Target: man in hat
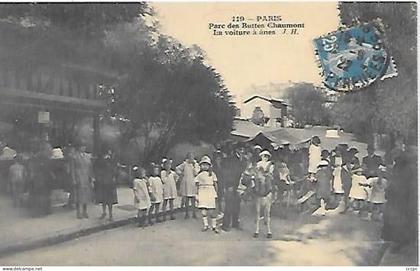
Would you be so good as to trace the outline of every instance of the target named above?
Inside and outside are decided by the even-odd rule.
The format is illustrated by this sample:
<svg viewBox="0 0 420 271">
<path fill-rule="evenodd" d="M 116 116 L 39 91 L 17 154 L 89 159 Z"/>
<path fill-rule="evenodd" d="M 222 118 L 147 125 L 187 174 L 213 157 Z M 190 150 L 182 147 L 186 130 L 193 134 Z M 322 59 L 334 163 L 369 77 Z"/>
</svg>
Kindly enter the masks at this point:
<svg viewBox="0 0 420 271">
<path fill-rule="evenodd" d="M 240 205 L 240 196 L 237 191 L 242 174 L 246 168 L 246 159 L 244 153 L 244 147 L 239 145 L 236 150 L 234 154 L 229 156 L 225 161 L 223 165 L 223 175 L 225 191 L 224 190 L 225 199 L 224 214 L 223 221 L 222 230 L 227 231 L 232 227 L 235 228 L 240 229 L 239 221 Z"/>
<path fill-rule="evenodd" d="M 367 178 L 376 177 L 378 176 L 378 171 L 379 167 L 383 162 L 381 157 L 375 154 L 375 150 L 373 145 L 368 145 L 367 149 L 368 155 L 363 158 L 362 161 L 363 172 L 364 174 Z"/>
</svg>

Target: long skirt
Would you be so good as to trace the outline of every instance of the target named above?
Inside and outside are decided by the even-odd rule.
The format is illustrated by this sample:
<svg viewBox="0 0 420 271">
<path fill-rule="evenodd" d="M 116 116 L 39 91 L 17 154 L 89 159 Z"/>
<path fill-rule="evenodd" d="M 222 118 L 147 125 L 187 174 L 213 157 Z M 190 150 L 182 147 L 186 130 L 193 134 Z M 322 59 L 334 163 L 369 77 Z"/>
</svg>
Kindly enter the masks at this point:
<svg viewBox="0 0 420 271">
<path fill-rule="evenodd" d="M 35 216 L 43 216 L 49 214 L 51 205 L 50 201 L 51 201 L 50 197 L 51 193 L 52 192 L 47 189 L 43 189 L 45 190 L 35 190 L 31 191 L 29 198 L 30 204 L 32 211 L 32 215 Z"/>
<path fill-rule="evenodd" d="M 111 204 L 116 204 L 118 203 L 117 190 L 116 185 L 112 183 L 99 183 L 95 188 L 95 195 L 96 203 Z"/>
<path fill-rule="evenodd" d="M 76 205 L 77 204 L 88 204 L 92 203 L 93 199 L 93 194 L 91 185 L 88 183 L 80 183 L 76 185 L 75 189 L 75 193 L 74 197 Z"/>
</svg>

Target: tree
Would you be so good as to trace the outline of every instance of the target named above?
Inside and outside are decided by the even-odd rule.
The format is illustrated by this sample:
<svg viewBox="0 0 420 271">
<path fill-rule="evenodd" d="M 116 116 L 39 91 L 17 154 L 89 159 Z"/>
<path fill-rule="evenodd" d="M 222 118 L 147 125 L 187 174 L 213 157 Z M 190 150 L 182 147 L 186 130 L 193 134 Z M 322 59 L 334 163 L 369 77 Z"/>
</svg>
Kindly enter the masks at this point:
<svg viewBox="0 0 420 271">
<path fill-rule="evenodd" d="M 315 88 L 312 84 L 306 83 L 299 83 L 287 89 L 286 97 L 289 102 L 291 106 L 290 112 L 298 126 L 311 125 L 330 125 L 330 116 L 329 112 L 325 106 L 326 99 L 325 98 L 320 91 Z"/>
<path fill-rule="evenodd" d="M 257 106 L 254 110 L 252 115 L 251 120 L 254 124 L 263 126 L 265 123 L 265 118 L 263 110 L 262 111 L 261 107 Z"/>
<path fill-rule="evenodd" d="M 220 75 L 211 67 L 205 64 L 205 58 L 203 52 L 196 46 L 188 48 L 171 38 L 146 29 L 144 20 L 118 25 L 114 30 L 107 33 L 106 41 L 109 58 L 113 59 L 114 65 L 118 67 L 121 77 L 116 88 L 115 103 L 116 113 L 130 120 L 130 127 L 124 135 L 126 142 L 142 150 L 140 161 L 152 161 L 165 154 L 169 147 L 179 142 L 202 140 L 213 143 L 227 137 L 231 131 L 235 109 L 231 102 L 231 96 L 224 85 Z"/>
<path fill-rule="evenodd" d="M 118 126 L 122 133 L 121 147 L 132 146 L 142 150 L 142 161 L 153 160 L 163 155 L 170 146 L 182 141 L 204 140 L 212 143 L 228 136 L 231 130 L 235 108 L 230 94 L 217 71 L 206 63 L 204 52 L 197 46 L 186 47 L 170 37 L 160 34 L 158 21 L 154 17 L 154 11 L 143 3 L 91 4 L 45 4 L 1 5 L 0 10 L 0 34 L 4 37 L 0 46 L 0 63 L 7 69 L 12 68 L 22 75 L 31 78 L 31 74 L 39 69 L 47 68 L 51 74 L 61 72 L 70 78 L 69 84 L 82 84 L 84 80 L 97 82 L 97 86 L 101 85 L 99 95 L 108 101 L 108 108 L 102 115 L 102 123 Z M 62 68 L 73 64 L 113 75 L 108 77 L 99 77 L 76 70 Z"/>
<path fill-rule="evenodd" d="M 356 20 L 364 22 L 380 18 L 384 26 L 387 49 L 394 58 L 398 69 L 398 76 L 394 78 L 376 82 L 365 89 L 339 99 L 335 112 L 347 119 L 339 118 L 342 125 L 362 138 L 369 139 L 373 132 L 387 134 L 393 138 L 400 137 L 413 144 L 417 144 L 417 58 L 416 31 L 417 21 L 416 3 L 376 2 L 341 2 L 340 7 L 340 15 L 343 23 L 349 25 Z"/>
</svg>

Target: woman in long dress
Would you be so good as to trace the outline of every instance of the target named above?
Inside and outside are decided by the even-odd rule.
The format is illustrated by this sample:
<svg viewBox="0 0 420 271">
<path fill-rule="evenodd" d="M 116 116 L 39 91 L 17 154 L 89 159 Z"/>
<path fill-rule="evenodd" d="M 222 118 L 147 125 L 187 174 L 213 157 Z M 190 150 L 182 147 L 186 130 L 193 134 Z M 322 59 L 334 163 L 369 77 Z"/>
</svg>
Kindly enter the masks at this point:
<svg viewBox="0 0 420 271">
<path fill-rule="evenodd" d="M 113 205 L 118 203 L 117 193 L 116 176 L 116 166 L 112 160 L 112 154 L 109 150 L 108 152 L 100 157 L 95 164 L 96 181 L 95 182 L 96 201 L 98 204 L 102 204 L 102 214 L 100 219 L 104 219 L 106 216 L 106 207 L 108 207 L 109 216 L 109 220 L 112 221 L 113 217 L 112 209 Z"/>
<path fill-rule="evenodd" d="M 178 175 L 182 176 L 180 188 L 181 192 L 181 196 L 185 199 L 185 208 L 186 212 L 185 215 L 185 219 L 189 219 L 189 203 L 191 203 L 192 212 L 193 214 L 193 218 L 196 218 L 195 208 L 195 204 L 197 192 L 195 181 L 195 177 L 198 173 L 200 169 L 198 164 L 194 158 L 194 155 L 191 153 L 189 153 L 186 160 L 175 169 Z"/>
<path fill-rule="evenodd" d="M 73 178 L 75 182 L 75 200 L 77 212 L 77 218 L 80 219 L 84 218 L 88 218 L 87 207 L 88 204 L 92 203 L 93 194 L 93 185 L 94 179 L 92 166 L 91 157 L 86 151 L 86 146 L 81 145 L 77 151 L 74 156 L 74 169 L 72 170 Z M 80 211 L 82 206 L 82 212 Z"/>
<path fill-rule="evenodd" d="M 49 144 L 44 144 L 39 152 L 34 156 L 30 160 L 30 180 L 29 191 L 30 205 L 32 209 L 32 216 L 43 216 L 49 214 L 51 211 L 51 201 L 50 203 L 51 190 L 52 176 L 50 168 L 50 160 L 51 150 L 48 145 Z"/>
</svg>

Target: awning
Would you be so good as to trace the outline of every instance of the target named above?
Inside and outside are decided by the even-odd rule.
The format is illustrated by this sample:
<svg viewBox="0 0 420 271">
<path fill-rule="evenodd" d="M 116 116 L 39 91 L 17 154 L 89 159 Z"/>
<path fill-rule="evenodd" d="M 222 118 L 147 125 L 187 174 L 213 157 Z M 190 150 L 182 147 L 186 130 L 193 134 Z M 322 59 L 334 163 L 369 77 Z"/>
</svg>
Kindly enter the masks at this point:
<svg viewBox="0 0 420 271">
<path fill-rule="evenodd" d="M 1 104 L 21 106 L 26 106 L 44 108 L 50 108 L 68 111 L 70 112 L 79 111 L 90 113 L 97 112 L 105 108 L 106 105 L 104 101 L 100 100 L 92 99 L 79 98 L 49 94 L 26 90 L 14 89 L 2 87 L 0 89 L 0 93 L 1 97 L 0 101 Z"/>
</svg>

